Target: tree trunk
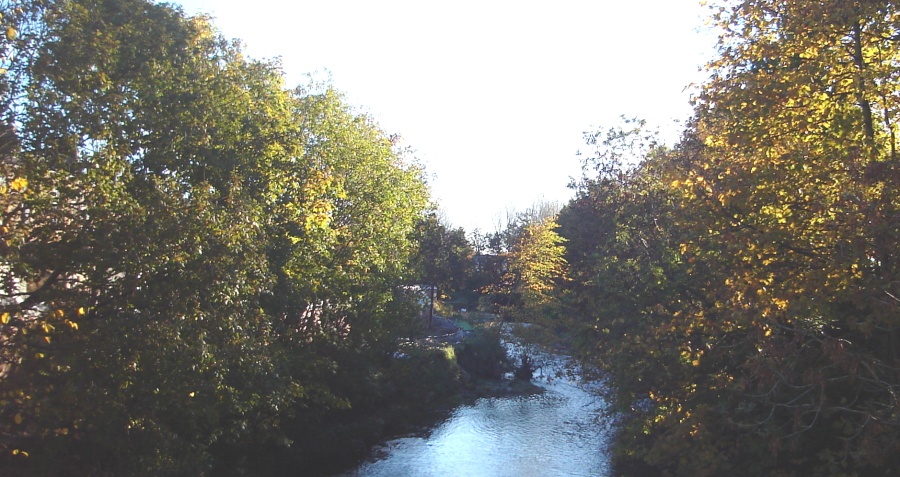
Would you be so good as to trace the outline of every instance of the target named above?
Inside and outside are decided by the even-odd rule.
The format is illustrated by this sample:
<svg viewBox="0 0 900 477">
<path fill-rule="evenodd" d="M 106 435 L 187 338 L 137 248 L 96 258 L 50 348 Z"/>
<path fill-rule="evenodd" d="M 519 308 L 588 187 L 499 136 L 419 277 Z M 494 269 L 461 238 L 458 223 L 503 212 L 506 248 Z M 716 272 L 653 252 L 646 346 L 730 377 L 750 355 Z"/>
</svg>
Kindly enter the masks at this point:
<svg viewBox="0 0 900 477">
<path fill-rule="evenodd" d="M 429 321 L 429 329 L 433 328 L 434 303 L 435 299 L 435 292 L 436 286 L 432 284 L 430 291 L 430 298 Z"/>
</svg>

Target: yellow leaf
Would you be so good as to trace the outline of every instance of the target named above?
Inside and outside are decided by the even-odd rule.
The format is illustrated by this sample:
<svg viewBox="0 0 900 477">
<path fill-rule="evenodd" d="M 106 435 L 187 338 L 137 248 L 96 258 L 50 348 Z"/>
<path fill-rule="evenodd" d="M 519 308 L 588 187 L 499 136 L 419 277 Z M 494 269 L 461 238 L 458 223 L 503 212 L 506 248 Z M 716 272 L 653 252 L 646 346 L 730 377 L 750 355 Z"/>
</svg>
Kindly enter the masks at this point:
<svg viewBox="0 0 900 477">
<path fill-rule="evenodd" d="M 10 187 L 15 191 L 19 191 L 20 192 L 26 189 L 28 184 L 28 180 L 21 177 L 17 177 L 10 183 Z"/>
<path fill-rule="evenodd" d="M 7 28 L 6 32 L 6 36 L 7 40 L 12 41 L 16 38 L 18 33 L 17 32 L 14 28 L 10 26 L 10 27 Z"/>
<path fill-rule="evenodd" d="M 694 367 L 699 366 L 700 362 L 698 359 L 696 359 L 692 361 L 692 364 Z"/>
<path fill-rule="evenodd" d="M 84 308 L 82 307 L 81 306 L 78 310 L 78 315 L 85 315 L 86 312 Z"/>
<path fill-rule="evenodd" d="M 0 323 L 5 324 L 7 324 L 9 321 L 10 316 L 8 312 L 6 312 L 1 315 L 0 316 Z"/>
<path fill-rule="evenodd" d="M 23 420 L 21 415 L 22 414 L 18 413 L 14 416 L 14 420 L 15 424 L 19 425 L 21 424 Z"/>
</svg>

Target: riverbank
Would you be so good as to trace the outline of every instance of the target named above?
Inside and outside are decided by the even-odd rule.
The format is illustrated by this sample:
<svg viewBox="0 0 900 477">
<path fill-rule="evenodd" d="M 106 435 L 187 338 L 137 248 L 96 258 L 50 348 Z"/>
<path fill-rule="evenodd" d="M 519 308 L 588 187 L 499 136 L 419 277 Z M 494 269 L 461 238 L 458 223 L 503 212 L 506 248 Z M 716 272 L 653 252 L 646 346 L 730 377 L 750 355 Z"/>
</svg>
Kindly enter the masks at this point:
<svg viewBox="0 0 900 477">
<path fill-rule="evenodd" d="M 394 438 L 425 435 L 448 417 L 452 411 L 462 405 L 472 404 L 482 398 L 526 396 L 542 392 L 542 388 L 527 381 L 511 379 L 512 362 L 500 337 L 494 330 L 481 327 L 473 332 L 461 334 L 449 342 L 428 337 L 408 340 L 397 352 L 380 363 L 376 382 L 360 383 L 370 388 L 368 393 L 356 391 L 350 394 L 358 397 L 343 408 L 330 410 L 319 422 L 298 431 L 294 446 L 273 450 L 268 457 L 260 460 L 260 476 L 296 475 L 296 469 L 302 468 L 304 475 L 322 476 L 333 475 L 354 467 L 371 457 L 372 449 Z"/>
<path fill-rule="evenodd" d="M 611 475 L 608 454 L 610 430 L 608 426 L 598 426 L 597 421 L 605 405 L 601 398 L 585 386 L 577 376 L 569 374 L 556 375 L 558 371 L 566 368 L 565 358 L 555 356 L 547 358 L 548 371 L 554 376 L 525 381 L 501 383 L 498 387 L 486 386 L 502 394 L 512 390 L 513 394 L 479 398 L 456 407 L 448 416 L 424 433 L 395 439 L 377 447 L 366 462 L 353 469 L 334 477 L 435 477 L 448 475 L 494 477 L 517 475 L 541 476 L 600 477 Z"/>
<path fill-rule="evenodd" d="M 498 380 L 490 379 L 477 379 L 470 383 L 462 389 L 461 394 L 462 402 L 469 404 L 481 398 L 498 398 L 505 397 L 524 396 L 543 393 L 546 389 L 528 380 L 524 380 L 508 378 Z"/>
</svg>

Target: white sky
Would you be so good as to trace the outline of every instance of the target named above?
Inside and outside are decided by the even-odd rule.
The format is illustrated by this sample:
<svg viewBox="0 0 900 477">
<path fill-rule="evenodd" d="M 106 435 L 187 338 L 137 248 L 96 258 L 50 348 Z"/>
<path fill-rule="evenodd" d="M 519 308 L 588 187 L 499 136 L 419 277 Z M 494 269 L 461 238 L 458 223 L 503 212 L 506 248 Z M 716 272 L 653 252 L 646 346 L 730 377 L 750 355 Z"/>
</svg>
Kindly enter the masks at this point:
<svg viewBox="0 0 900 477">
<path fill-rule="evenodd" d="M 312 1 L 242 0 L 178 0 L 188 14 L 209 13 L 225 37 L 243 39 L 246 54 L 257 59 L 281 56 L 289 87 L 304 82 L 306 73 L 329 70 L 334 86 L 345 93 L 350 104 L 373 116 L 388 134 L 399 133 L 426 166 L 435 199 L 453 225 L 490 232 L 507 209 L 521 211 L 540 200 L 568 201 L 573 192 L 566 188 L 569 178 L 581 175 L 577 150 L 585 150 L 582 133 L 616 124 L 620 115 L 640 117 L 661 130 L 668 143 L 674 142 L 679 128 L 673 124 L 690 116 L 688 85 L 703 80 L 698 68 L 713 52 L 714 38 L 703 27 L 707 11 L 695 0 L 502 1 L 498 0 L 322 0 Z"/>
</svg>

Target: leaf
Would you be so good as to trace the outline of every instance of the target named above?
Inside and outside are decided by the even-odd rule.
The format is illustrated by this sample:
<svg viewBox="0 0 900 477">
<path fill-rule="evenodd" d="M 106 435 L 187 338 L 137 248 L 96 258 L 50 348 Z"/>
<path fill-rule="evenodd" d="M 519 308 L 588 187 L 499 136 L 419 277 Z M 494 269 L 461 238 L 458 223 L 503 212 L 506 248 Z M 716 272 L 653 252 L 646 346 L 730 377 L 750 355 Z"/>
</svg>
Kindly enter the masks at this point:
<svg viewBox="0 0 900 477">
<path fill-rule="evenodd" d="M 16 177 L 10 184 L 11 189 L 18 192 L 24 191 L 28 185 L 28 180 L 21 177 Z"/>
</svg>

